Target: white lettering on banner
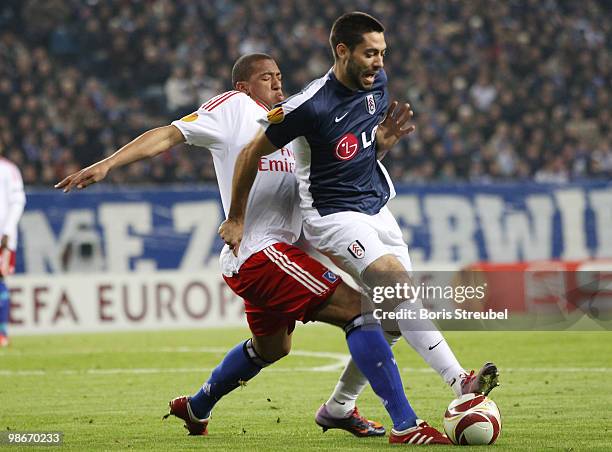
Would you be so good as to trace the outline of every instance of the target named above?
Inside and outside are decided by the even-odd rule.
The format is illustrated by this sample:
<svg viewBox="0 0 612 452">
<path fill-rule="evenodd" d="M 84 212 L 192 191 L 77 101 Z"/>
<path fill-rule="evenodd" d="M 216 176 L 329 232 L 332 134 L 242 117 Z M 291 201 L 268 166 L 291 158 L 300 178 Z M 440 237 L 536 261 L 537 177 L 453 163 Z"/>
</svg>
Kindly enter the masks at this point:
<svg viewBox="0 0 612 452">
<path fill-rule="evenodd" d="M 62 324 L 66 322 L 78 323 L 80 321 L 75 309 L 74 305 L 66 292 L 62 291 L 57 294 L 53 293 L 49 295 L 50 289 L 47 285 L 41 284 L 25 289 L 17 284 L 10 288 L 11 300 L 10 323 L 20 326 L 26 326 L 27 322 L 24 318 L 24 310 L 28 310 L 30 314 L 28 319 L 33 325 L 37 325 L 45 321 L 55 324 Z M 25 303 L 26 297 L 28 300 L 28 307 L 26 308 Z"/>
<path fill-rule="evenodd" d="M 63 272 L 62 263 L 62 255 L 67 245 L 78 232 L 76 232 L 84 228 L 95 233 L 95 217 L 93 209 L 77 209 L 67 212 L 60 234 L 56 237 L 43 211 L 25 211 L 20 222 L 20 230 L 23 244 L 25 265 L 25 271 L 29 273 L 45 273 L 49 271 L 55 273 Z"/>
<path fill-rule="evenodd" d="M 130 234 L 130 229 L 139 234 L 147 234 L 152 232 L 152 215 L 150 203 L 134 202 L 129 203 L 103 203 L 99 209 L 99 221 L 104 230 L 108 270 L 112 272 L 124 272 L 130 270 L 130 258 L 141 256 L 144 248 L 143 239 Z M 156 269 L 156 261 L 141 259 L 136 261 L 134 271 L 150 271 Z"/>
<path fill-rule="evenodd" d="M 473 209 L 469 201 L 464 196 L 440 195 L 433 195 L 425 197 L 424 206 L 425 214 L 429 221 L 429 227 L 431 235 L 431 251 L 430 260 L 444 262 L 452 261 L 467 262 L 473 262 L 478 260 L 478 251 L 475 241 L 476 223 Z"/>
<path fill-rule="evenodd" d="M 411 260 L 419 262 L 425 260 L 425 258 L 423 250 L 410 245 L 413 243 L 412 226 L 419 226 L 423 224 L 423 220 L 419 203 L 419 197 L 410 195 L 397 196 L 389 201 L 388 206 L 401 227 L 404 241 L 408 244 Z"/>
<path fill-rule="evenodd" d="M 589 201 L 595 216 L 595 226 L 597 242 L 594 257 L 601 258 L 607 258 L 612 257 L 612 191 L 608 190 L 594 190 L 589 193 Z"/>
<path fill-rule="evenodd" d="M 529 195 L 521 195 L 518 188 L 500 189 L 493 187 L 490 194 L 480 187 L 473 196 L 463 191 L 455 193 L 449 188 L 442 192 L 429 192 L 425 189 L 399 196 L 389 202 L 389 207 L 397 219 L 414 262 L 472 262 L 483 259 L 493 262 L 557 258 L 573 260 L 591 257 L 612 258 L 612 187 L 597 188 L 569 187 L 541 188 Z M 100 272 L 152 271 L 158 267 L 165 268 L 178 262 L 181 270 L 195 271 L 217 262 L 218 257 L 214 249 L 217 229 L 222 217 L 222 210 L 216 200 L 180 202 L 182 196 L 171 197 L 169 208 L 154 201 L 128 202 L 107 201 L 99 204 L 94 200 L 90 209 L 48 208 L 46 198 L 32 203 L 20 222 L 20 245 L 18 257 L 26 274 L 86 272 L 90 274 Z M 171 261 L 164 261 L 161 252 L 155 253 L 160 234 L 183 234 L 174 238 L 182 244 L 175 249 L 167 248 L 162 252 L 171 256 Z M 69 259 L 69 249 L 79 249 L 79 245 L 86 245 L 82 260 Z M 183 249 L 185 235 L 190 240 Z"/>
<path fill-rule="evenodd" d="M 87 275 L 88 277 L 64 275 L 52 278 L 17 275 L 12 278 L 10 323 L 12 334 L 27 334 L 146 329 L 192 328 L 218 326 L 245 325 L 243 301 L 231 292 L 217 271 L 209 267 L 196 273 L 187 273 L 175 271 L 165 271 L 150 273 L 112 274 Z"/>
<path fill-rule="evenodd" d="M 548 195 L 533 195 L 526 198 L 527 211 L 517 211 L 507 212 L 506 206 L 502 198 L 497 196 L 479 195 L 474 198 L 479 216 L 489 260 L 496 262 L 510 262 L 520 260 L 545 259 L 550 258 L 552 250 L 552 216 L 554 211 L 551 199 Z"/>
<path fill-rule="evenodd" d="M 48 264 L 50 272 L 60 272 L 61 270 L 59 257 L 60 253 L 58 241 L 53 232 L 46 217 L 42 211 L 25 211 L 19 224 L 25 264 L 25 271 L 32 273 L 46 273 Z"/>
<path fill-rule="evenodd" d="M 583 259 L 589 256 L 589 252 L 586 241 L 585 220 L 585 210 L 586 204 L 584 191 L 580 189 L 568 189 L 554 191 L 554 196 L 557 202 L 561 218 L 563 251 L 560 258 L 567 260 L 576 260 Z"/>
<path fill-rule="evenodd" d="M 172 214 L 175 231 L 182 233 L 191 233 L 191 238 L 181 261 L 180 269 L 185 270 L 195 270 L 202 269 L 213 256 L 216 263 L 218 256 L 211 251 L 217 234 L 211 233 L 216 231 L 221 221 L 219 203 L 213 200 L 204 202 L 185 202 L 175 204 L 172 208 Z"/>
</svg>

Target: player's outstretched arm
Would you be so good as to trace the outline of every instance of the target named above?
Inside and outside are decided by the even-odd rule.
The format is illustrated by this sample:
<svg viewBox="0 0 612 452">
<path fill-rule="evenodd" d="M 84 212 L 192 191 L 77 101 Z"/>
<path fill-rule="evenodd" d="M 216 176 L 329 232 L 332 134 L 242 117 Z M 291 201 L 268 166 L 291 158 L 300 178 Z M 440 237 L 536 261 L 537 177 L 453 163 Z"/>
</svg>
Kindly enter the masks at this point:
<svg viewBox="0 0 612 452">
<path fill-rule="evenodd" d="M 163 152 L 176 145 L 185 141 L 184 137 L 178 128 L 172 125 L 168 125 L 150 130 L 144 133 L 120 149 L 110 156 L 94 164 L 70 175 L 54 186 L 56 189 L 62 189 L 65 193 L 70 191 L 74 188 L 81 189 L 104 179 L 110 170 L 139 160 L 153 157 Z"/>
<path fill-rule="evenodd" d="M 377 147 L 377 157 L 380 161 L 389 149 L 390 149 L 404 136 L 414 131 L 416 126 L 408 124 L 413 115 L 410 105 L 406 103 L 398 107 L 398 101 L 393 101 L 390 106 L 382 123 L 380 123 L 376 133 Z"/>
<path fill-rule="evenodd" d="M 259 161 L 262 157 L 275 151 L 276 147 L 271 143 L 262 129 L 258 134 L 240 153 L 236 161 L 233 178 L 231 203 L 227 219 L 221 225 L 218 231 L 221 237 L 236 253 L 242 239 L 243 225 L 246 207 L 249 194 L 257 173 Z"/>
</svg>

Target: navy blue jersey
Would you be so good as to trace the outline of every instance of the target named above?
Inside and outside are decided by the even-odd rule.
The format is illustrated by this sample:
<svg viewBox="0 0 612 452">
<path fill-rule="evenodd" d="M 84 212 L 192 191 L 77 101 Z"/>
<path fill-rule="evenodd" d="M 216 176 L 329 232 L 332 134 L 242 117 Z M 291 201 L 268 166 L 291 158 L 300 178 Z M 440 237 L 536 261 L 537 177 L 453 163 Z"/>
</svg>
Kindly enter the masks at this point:
<svg viewBox="0 0 612 452">
<path fill-rule="evenodd" d="M 387 77 L 383 70 L 378 72 L 372 90 L 353 91 L 341 84 L 330 69 L 325 76 L 312 82 L 301 92 L 289 98 L 278 107 L 269 112 L 266 136 L 279 149 L 295 139 L 294 148 L 296 163 L 296 173 L 300 186 L 301 207 L 307 211 L 314 208 L 322 216 L 344 211 L 356 211 L 371 215 L 378 213 L 394 193 L 391 182 L 386 171 L 376 158 L 376 132 L 378 125 L 383 119 L 388 107 Z"/>
</svg>

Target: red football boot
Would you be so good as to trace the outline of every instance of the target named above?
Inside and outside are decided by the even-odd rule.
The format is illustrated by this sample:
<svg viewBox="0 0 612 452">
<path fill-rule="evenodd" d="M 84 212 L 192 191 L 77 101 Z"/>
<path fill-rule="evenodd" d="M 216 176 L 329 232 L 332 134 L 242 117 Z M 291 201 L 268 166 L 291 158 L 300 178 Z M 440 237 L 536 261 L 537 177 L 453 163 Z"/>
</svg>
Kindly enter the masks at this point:
<svg viewBox="0 0 612 452">
<path fill-rule="evenodd" d="M 396 430 L 392 428 L 388 443 L 395 444 L 426 445 L 432 445 L 436 444 L 443 445 L 451 445 L 452 443 L 447 437 L 434 428 L 428 425 L 427 422 L 421 420 L 417 420 L 417 426 L 411 428 L 400 432 L 394 431 Z"/>
<path fill-rule="evenodd" d="M 176 398 L 175 398 L 169 402 L 169 413 L 162 418 L 165 419 L 171 415 L 173 415 L 181 419 L 185 422 L 184 427 L 189 431 L 189 435 L 208 435 L 207 426 L 210 419 L 210 415 L 207 419 L 199 420 L 194 416 L 189 405 L 189 396 L 181 396 Z"/>
<path fill-rule="evenodd" d="M 476 393 L 485 395 L 488 395 L 493 389 L 499 385 L 498 381 L 499 373 L 496 365 L 490 362 L 486 362 L 477 374 L 473 370 L 468 374 L 463 374 L 461 377 L 461 390 L 462 394 Z"/>
</svg>

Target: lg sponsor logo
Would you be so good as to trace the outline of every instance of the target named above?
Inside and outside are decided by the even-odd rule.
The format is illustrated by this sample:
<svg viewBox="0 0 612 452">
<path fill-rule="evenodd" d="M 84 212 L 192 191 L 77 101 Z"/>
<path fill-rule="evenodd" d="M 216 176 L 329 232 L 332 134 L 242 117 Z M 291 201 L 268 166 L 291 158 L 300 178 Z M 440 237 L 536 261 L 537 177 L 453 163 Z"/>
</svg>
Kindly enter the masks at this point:
<svg viewBox="0 0 612 452">
<path fill-rule="evenodd" d="M 357 138 L 351 133 L 347 133 L 339 140 L 336 146 L 335 151 L 335 156 L 340 160 L 346 161 L 352 159 L 357 153 L 359 148 L 359 144 Z"/>
<path fill-rule="evenodd" d="M 355 135 L 351 133 L 347 133 L 340 138 L 336 145 L 335 151 L 335 155 L 337 159 L 344 161 L 350 160 L 356 156 L 359 150 L 359 141 Z M 370 133 L 362 132 L 360 136 L 362 148 L 366 149 L 374 143 L 378 126 L 375 126 Z"/>
</svg>

